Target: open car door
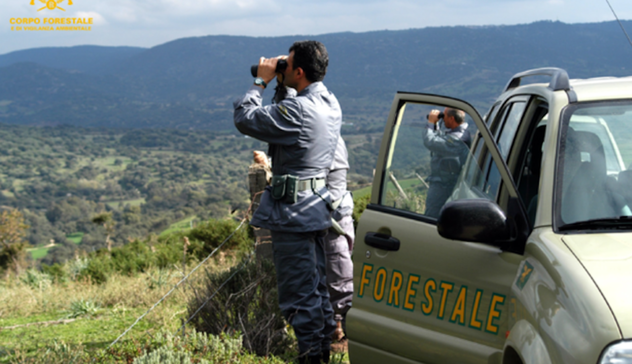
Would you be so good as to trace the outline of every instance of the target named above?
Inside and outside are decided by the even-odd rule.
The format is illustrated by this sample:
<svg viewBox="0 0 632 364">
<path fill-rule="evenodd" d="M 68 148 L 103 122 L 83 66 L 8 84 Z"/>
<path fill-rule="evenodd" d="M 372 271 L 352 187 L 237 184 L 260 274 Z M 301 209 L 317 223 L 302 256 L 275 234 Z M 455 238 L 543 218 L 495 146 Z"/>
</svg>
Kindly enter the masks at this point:
<svg viewBox="0 0 632 364">
<path fill-rule="evenodd" d="M 354 301 L 346 319 L 351 363 L 483 363 L 500 362 L 508 326 L 511 287 L 519 270 L 525 243 L 529 230 L 524 204 L 521 200 L 496 140 L 476 110 L 466 102 L 450 98 L 424 94 L 398 93 L 395 97 L 385 130 L 377 163 L 370 201 L 359 222 L 353 256 L 354 266 Z M 460 145 L 461 141 L 449 137 L 445 125 L 439 130 L 429 129 L 427 117 L 431 110 L 443 111 L 446 107 L 464 111 L 472 145 Z M 466 223 L 467 216 L 456 214 L 445 216 L 430 212 L 429 197 L 432 205 L 438 202 L 435 194 L 447 190 L 444 204 L 452 204 L 459 211 L 459 200 L 471 205 L 474 218 L 489 214 L 491 223 L 480 227 Z M 423 135 L 429 131 L 433 138 L 444 138 L 444 149 L 436 149 Z M 450 155 L 450 147 L 461 150 L 458 159 Z M 465 240 L 472 236 L 476 242 L 458 241 L 455 237 Z M 438 222 L 444 231 L 440 235 L 437 228 Z M 451 217 L 458 221 L 444 221 Z"/>
</svg>

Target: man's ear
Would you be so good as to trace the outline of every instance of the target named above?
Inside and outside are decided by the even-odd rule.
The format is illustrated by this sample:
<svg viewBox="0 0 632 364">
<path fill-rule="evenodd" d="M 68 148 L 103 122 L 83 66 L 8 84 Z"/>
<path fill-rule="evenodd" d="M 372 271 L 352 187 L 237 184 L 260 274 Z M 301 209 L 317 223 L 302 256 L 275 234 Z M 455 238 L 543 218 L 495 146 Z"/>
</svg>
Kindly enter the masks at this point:
<svg viewBox="0 0 632 364">
<path fill-rule="evenodd" d="M 300 79 L 301 78 L 305 77 L 305 73 L 303 69 L 301 67 L 297 67 L 296 69 L 297 71 L 296 78 Z"/>
</svg>

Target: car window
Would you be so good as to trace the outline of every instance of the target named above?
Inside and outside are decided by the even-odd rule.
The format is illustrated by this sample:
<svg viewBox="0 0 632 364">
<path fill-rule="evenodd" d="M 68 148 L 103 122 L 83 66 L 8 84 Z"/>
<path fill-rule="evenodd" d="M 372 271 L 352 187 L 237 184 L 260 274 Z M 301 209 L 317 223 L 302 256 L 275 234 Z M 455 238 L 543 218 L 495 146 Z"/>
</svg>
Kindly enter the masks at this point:
<svg viewBox="0 0 632 364">
<path fill-rule="evenodd" d="M 389 155 L 383 177 L 379 204 L 385 206 L 432 218 L 436 218 L 440 209 L 451 196 L 469 158 L 471 143 L 477 132 L 476 128 L 470 116 L 460 111 L 463 120 L 462 124 L 453 124 L 454 116 L 447 115 L 434 126 L 428 122 L 427 115 L 433 110 L 446 111 L 443 105 L 431 105 L 409 102 L 400 108 L 398 119 L 393 131 L 389 149 Z M 468 168 L 470 174 L 480 176 L 480 170 L 475 160 Z M 469 198 L 481 198 L 472 194 Z M 472 171 L 478 168 L 478 172 Z"/>
<path fill-rule="evenodd" d="M 526 101 L 508 103 L 502 110 L 499 117 L 492 126 L 495 137 L 502 157 L 506 160 L 510 150 L 526 105 Z M 479 177 L 476 181 L 472 181 L 477 190 L 489 199 L 495 200 L 500 186 L 501 178 L 498 166 L 494 163 L 491 156 L 484 148 L 478 158 L 483 157 L 483 162 L 479 165 L 483 166 L 484 174 Z"/>
<path fill-rule="evenodd" d="M 506 117 L 502 122 L 501 130 L 497 140 L 497 142 L 500 152 L 504 159 L 506 159 L 509 153 L 521 119 L 526 107 L 526 102 L 515 102 L 510 105 L 510 109 Z"/>
<path fill-rule="evenodd" d="M 632 161 L 632 142 L 630 128 L 632 121 L 632 101 L 611 102 L 587 103 L 570 106 L 564 113 L 562 128 L 562 135 L 558 153 L 557 183 L 558 195 L 562 197 L 556 208 L 556 213 L 563 225 L 598 219 L 618 219 L 622 216 L 632 216 L 632 173 L 629 168 Z"/>
</svg>

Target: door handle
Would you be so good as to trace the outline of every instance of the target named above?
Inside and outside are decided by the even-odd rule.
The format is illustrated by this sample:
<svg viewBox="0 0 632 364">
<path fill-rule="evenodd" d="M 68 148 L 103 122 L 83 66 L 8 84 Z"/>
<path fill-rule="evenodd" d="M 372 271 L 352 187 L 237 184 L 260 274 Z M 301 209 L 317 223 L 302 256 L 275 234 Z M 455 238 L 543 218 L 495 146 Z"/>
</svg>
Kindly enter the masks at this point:
<svg viewBox="0 0 632 364">
<path fill-rule="evenodd" d="M 371 232 L 367 232 L 365 236 L 365 243 L 368 245 L 379 249 L 393 251 L 398 251 L 400 247 L 400 242 L 397 238 L 387 235 L 380 233 Z"/>
</svg>

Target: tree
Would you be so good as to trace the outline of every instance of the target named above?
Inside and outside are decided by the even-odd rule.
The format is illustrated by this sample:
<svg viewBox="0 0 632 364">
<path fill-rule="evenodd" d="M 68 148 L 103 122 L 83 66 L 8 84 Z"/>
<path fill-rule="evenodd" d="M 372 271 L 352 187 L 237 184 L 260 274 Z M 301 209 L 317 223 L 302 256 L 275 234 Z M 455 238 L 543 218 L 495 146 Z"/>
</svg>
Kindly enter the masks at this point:
<svg viewBox="0 0 632 364">
<path fill-rule="evenodd" d="M 109 252 L 111 250 L 111 244 L 110 237 L 114 231 L 114 227 L 115 223 L 112 218 L 112 214 L 108 212 L 104 212 L 93 217 L 92 222 L 98 225 L 102 225 L 105 229 L 106 233 L 106 244 Z"/>
<path fill-rule="evenodd" d="M 18 274 L 26 265 L 26 249 L 28 244 L 24 239 L 29 226 L 24 223 L 24 216 L 18 209 L 3 211 L 0 215 L 0 269 L 4 271 L 12 270 Z"/>
</svg>

